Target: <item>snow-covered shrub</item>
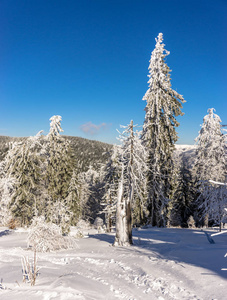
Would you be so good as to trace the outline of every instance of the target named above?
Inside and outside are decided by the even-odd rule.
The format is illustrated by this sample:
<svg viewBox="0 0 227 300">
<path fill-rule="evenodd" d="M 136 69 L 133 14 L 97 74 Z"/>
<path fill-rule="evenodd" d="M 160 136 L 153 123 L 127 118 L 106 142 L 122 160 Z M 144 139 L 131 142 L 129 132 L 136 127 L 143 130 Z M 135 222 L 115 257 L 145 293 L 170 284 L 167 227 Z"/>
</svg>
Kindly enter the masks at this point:
<svg viewBox="0 0 227 300">
<path fill-rule="evenodd" d="M 20 223 L 17 219 L 13 218 L 9 220 L 11 221 L 8 222 L 8 225 L 9 229 L 16 229 L 20 224 Z"/>
<path fill-rule="evenodd" d="M 97 229 L 99 229 L 103 227 L 104 223 L 102 218 L 98 217 L 97 216 L 94 222 L 94 227 Z"/>
<path fill-rule="evenodd" d="M 196 227 L 195 222 L 195 221 L 192 215 L 191 215 L 188 220 L 187 223 L 189 228 L 195 228 Z"/>
<path fill-rule="evenodd" d="M 83 232 L 79 229 L 77 227 L 73 227 L 72 230 L 71 229 L 69 235 L 76 238 L 83 238 L 84 236 Z"/>
<path fill-rule="evenodd" d="M 76 227 L 81 230 L 86 230 L 91 229 L 91 225 L 90 222 L 82 219 L 80 220 L 79 220 Z"/>
<path fill-rule="evenodd" d="M 32 225 L 30 226 L 30 230 L 28 236 L 28 247 L 30 247 L 34 250 L 36 249 L 37 252 L 45 252 L 56 251 L 56 250 L 73 248 L 76 246 L 76 242 L 74 238 L 69 236 L 64 236 L 63 237 L 61 228 L 55 224 L 45 222 L 45 221 L 44 217 L 38 217 L 33 219 Z"/>
</svg>

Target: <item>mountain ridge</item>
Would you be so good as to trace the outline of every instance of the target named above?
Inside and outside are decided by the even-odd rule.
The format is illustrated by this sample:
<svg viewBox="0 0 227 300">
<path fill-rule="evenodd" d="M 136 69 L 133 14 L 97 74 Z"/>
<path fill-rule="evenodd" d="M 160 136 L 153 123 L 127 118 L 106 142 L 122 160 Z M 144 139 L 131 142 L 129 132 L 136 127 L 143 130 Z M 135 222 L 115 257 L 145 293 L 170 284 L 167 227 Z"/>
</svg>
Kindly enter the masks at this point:
<svg viewBox="0 0 227 300">
<path fill-rule="evenodd" d="M 80 165 L 80 171 L 87 171 L 90 165 L 91 166 L 98 171 L 101 164 L 105 164 L 109 157 L 112 149 L 113 145 L 106 143 L 98 141 L 86 139 L 81 137 L 61 135 L 64 138 L 70 140 L 71 145 L 73 154 L 77 161 L 76 162 L 77 165 Z M 22 141 L 30 137 L 20 137 L 0 136 L 0 161 L 3 160 L 10 146 L 13 142 Z"/>
</svg>

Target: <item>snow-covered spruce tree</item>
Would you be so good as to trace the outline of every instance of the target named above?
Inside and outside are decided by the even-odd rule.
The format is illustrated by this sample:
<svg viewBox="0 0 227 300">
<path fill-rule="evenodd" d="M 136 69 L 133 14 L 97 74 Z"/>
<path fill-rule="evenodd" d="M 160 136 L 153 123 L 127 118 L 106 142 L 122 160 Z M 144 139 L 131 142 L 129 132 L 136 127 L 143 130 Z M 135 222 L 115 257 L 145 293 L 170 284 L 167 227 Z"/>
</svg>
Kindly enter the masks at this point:
<svg viewBox="0 0 227 300">
<path fill-rule="evenodd" d="M 103 208 L 101 212 L 105 214 L 107 232 L 111 232 L 111 229 L 113 225 L 116 215 L 116 210 L 117 192 L 120 175 L 121 169 L 120 171 L 119 154 L 119 146 L 115 145 L 114 145 L 112 153 L 107 163 L 101 170 L 101 175 L 102 181 L 104 184 L 104 193 L 103 198 L 101 204 Z"/>
<path fill-rule="evenodd" d="M 82 213 L 82 206 L 80 202 L 80 196 L 79 192 L 80 188 L 80 184 L 77 171 L 74 168 L 73 173 L 70 182 L 68 190 L 67 202 L 70 208 L 70 210 L 72 214 L 71 219 L 71 224 L 75 226 L 81 217 Z"/>
<path fill-rule="evenodd" d="M 16 180 L 12 177 L 9 174 L 7 177 L 6 170 L 6 160 L 2 160 L 0 164 L 0 223 L 3 227 L 4 226 L 8 225 L 9 222 L 12 217 L 11 210 L 10 212 L 9 206 L 11 202 L 12 195 L 15 189 L 16 184 Z"/>
<path fill-rule="evenodd" d="M 173 165 L 172 155 L 173 157 L 174 144 L 178 138 L 175 128 L 180 124 L 176 121 L 176 117 L 183 114 L 181 111 L 182 105 L 181 103 L 185 102 L 183 96 L 179 94 L 171 88 L 170 70 L 165 62 L 165 58 L 169 55 L 169 51 L 164 49 L 163 38 L 163 34 L 160 32 L 156 41 L 156 45 L 151 55 L 149 70 L 149 87 L 144 97 L 143 98 L 147 103 L 145 110 L 146 112 L 143 130 L 142 138 L 148 151 L 148 157 L 147 162 L 149 169 L 147 177 L 148 208 L 150 212 L 149 222 L 154 226 L 166 226 L 167 205 L 171 188 L 170 183 L 170 179 L 172 175 Z"/>
<path fill-rule="evenodd" d="M 212 108 L 208 110 L 208 114 L 204 117 L 202 126 L 196 141 L 198 144 L 195 162 L 193 168 L 195 179 L 197 183 L 197 187 L 199 194 L 197 207 L 200 209 L 200 216 L 203 220 L 207 216 L 210 221 L 217 221 L 218 217 L 215 215 L 220 215 L 226 205 L 222 200 L 226 197 L 222 187 L 218 187 L 213 183 L 208 181 L 210 180 L 225 183 L 226 179 L 227 162 L 226 161 L 226 146 L 225 137 L 222 133 L 221 128 L 221 120 L 219 116 L 213 112 L 216 111 Z M 225 185 L 224 189 L 226 189 Z"/>
<path fill-rule="evenodd" d="M 175 173 L 174 176 L 176 179 L 174 185 L 173 192 L 171 198 L 172 199 L 170 203 L 171 205 L 169 220 L 170 225 L 175 226 L 188 227 L 188 221 L 189 217 L 193 214 L 192 207 L 195 194 L 194 184 L 193 183 L 191 173 L 187 166 L 184 158 L 180 159 L 180 164 Z"/>
<path fill-rule="evenodd" d="M 41 146 L 39 141 L 41 132 L 39 132 L 35 137 L 31 137 L 25 140 L 24 142 L 16 143 L 12 147 L 5 158 L 6 164 L 6 176 L 9 178 L 14 178 L 14 187 L 15 189 L 12 195 L 10 205 L 13 216 L 19 219 L 22 226 L 30 224 L 33 216 L 37 215 L 37 201 L 40 195 L 40 186 L 41 170 L 40 172 L 41 160 L 39 155 L 39 151 Z"/>
<path fill-rule="evenodd" d="M 215 224 L 219 225 L 219 229 L 221 232 L 221 225 L 223 221 L 227 214 L 226 212 L 227 208 L 227 186 L 223 185 L 219 185 L 211 183 L 210 184 L 206 182 L 206 184 L 204 183 L 202 196 L 204 200 L 203 201 L 201 205 L 203 214 L 203 216 L 208 216 L 208 221 L 212 221 Z"/>
<path fill-rule="evenodd" d="M 80 209 L 81 213 L 80 215 L 80 219 L 87 220 L 87 218 L 86 214 L 87 210 L 86 205 L 90 195 L 90 190 L 89 188 L 90 186 L 87 181 L 86 176 L 86 172 L 79 172 L 78 170 L 78 184 L 77 189 L 78 197 L 80 205 Z"/>
<path fill-rule="evenodd" d="M 85 186 L 84 186 L 82 191 L 85 198 L 83 201 L 84 203 L 83 210 L 84 220 L 89 220 L 92 224 L 101 210 L 101 200 L 103 197 L 103 183 L 101 179 L 100 180 L 100 175 L 98 171 L 94 170 L 92 166 L 90 166 L 88 170 L 84 174 Z"/>
<path fill-rule="evenodd" d="M 54 218 L 53 205 L 58 202 L 62 202 L 62 203 L 66 210 L 68 210 L 69 206 L 66 200 L 68 193 L 69 186 L 72 175 L 74 162 L 73 161 L 71 149 L 69 141 L 60 136 L 60 132 L 62 132 L 61 124 L 62 116 L 54 116 L 50 118 L 50 129 L 49 133 L 46 137 L 45 145 L 46 151 L 45 156 L 47 157 L 46 161 L 45 180 L 45 184 L 47 191 L 47 200 L 48 204 L 46 214 L 47 212 L 47 220 L 52 221 L 56 221 L 56 216 Z M 60 220 L 56 225 L 59 225 Z"/>
<path fill-rule="evenodd" d="M 72 217 L 73 215 L 70 209 L 72 209 L 71 208 L 68 202 L 68 201 L 67 197 L 66 199 L 58 199 L 52 203 L 51 221 L 53 224 L 57 224 L 60 227 L 63 234 L 66 235 L 69 233 L 71 224 Z"/>
<path fill-rule="evenodd" d="M 195 174 L 199 180 L 212 180 L 216 181 L 225 182 L 227 162 L 226 161 L 226 147 L 225 138 L 221 130 L 221 120 L 219 116 L 214 113 L 214 108 L 210 108 L 212 109 L 208 109 L 208 114 L 204 117 L 198 137 L 195 139 L 198 144 L 195 162 L 193 168 Z"/>
<path fill-rule="evenodd" d="M 119 139 L 122 143 L 122 148 L 120 160 L 121 164 L 121 176 L 119 182 L 117 202 L 116 217 L 116 234 L 114 244 L 116 246 L 127 246 L 133 244 L 132 237 L 132 205 L 135 194 L 140 197 L 142 202 L 143 190 L 143 183 L 145 179 L 146 169 L 146 165 L 145 161 L 146 157 L 146 152 L 143 146 L 139 137 L 140 133 L 133 131 L 133 120 L 128 126 L 122 126 L 125 130 L 120 135 Z"/>
</svg>

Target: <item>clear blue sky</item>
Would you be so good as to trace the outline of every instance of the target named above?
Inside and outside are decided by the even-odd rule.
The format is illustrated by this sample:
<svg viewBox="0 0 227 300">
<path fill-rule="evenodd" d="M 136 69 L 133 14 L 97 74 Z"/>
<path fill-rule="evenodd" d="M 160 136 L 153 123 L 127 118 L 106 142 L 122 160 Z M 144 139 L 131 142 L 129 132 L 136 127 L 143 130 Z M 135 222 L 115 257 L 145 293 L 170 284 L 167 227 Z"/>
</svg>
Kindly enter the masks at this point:
<svg viewBox="0 0 227 300">
<path fill-rule="evenodd" d="M 89 138 L 112 143 L 116 142 L 115 138 L 120 124 L 127 125 L 132 118 L 136 124 L 143 124 L 145 103 L 142 99 L 148 87 L 147 80 L 149 59 L 155 45 L 155 39 L 159 32 L 163 32 L 166 48 L 170 53 L 166 61 L 172 72 L 172 87 L 185 97 L 186 102 L 183 107 L 185 115 L 179 118 L 180 126 L 177 130 L 179 134 L 179 144 L 193 144 L 208 108 L 214 107 L 225 125 L 227 122 L 227 106 L 226 102 L 227 80 L 227 61 L 226 57 L 227 35 L 227 1 L 220 0 L 92 0 L 0 0 L 0 135 L 19 136 L 35 135 L 41 128 L 47 133 L 49 129 L 49 118 L 53 115 L 61 115 L 64 134 Z"/>
</svg>

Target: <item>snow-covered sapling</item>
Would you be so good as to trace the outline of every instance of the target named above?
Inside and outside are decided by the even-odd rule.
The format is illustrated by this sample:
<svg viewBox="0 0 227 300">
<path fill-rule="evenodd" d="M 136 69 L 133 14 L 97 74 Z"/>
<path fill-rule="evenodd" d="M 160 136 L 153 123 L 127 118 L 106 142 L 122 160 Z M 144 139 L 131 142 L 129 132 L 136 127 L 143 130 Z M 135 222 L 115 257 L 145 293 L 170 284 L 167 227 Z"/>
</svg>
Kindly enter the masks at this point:
<svg viewBox="0 0 227 300">
<path fill-rule="evenodd" d="M 27 282 L 31 284 L 31 286 L 35 285 L 36 279 L 38 275 L 39 271 L 39 270 L 37 267 L 37 256 L 36 249 L 34 249 L 34 256 L 32 264 L 31 262 L 30 262 L 28 257 L 23 256 L 21 260 L 22 266 L 23 282 Z"/>
</svg>

